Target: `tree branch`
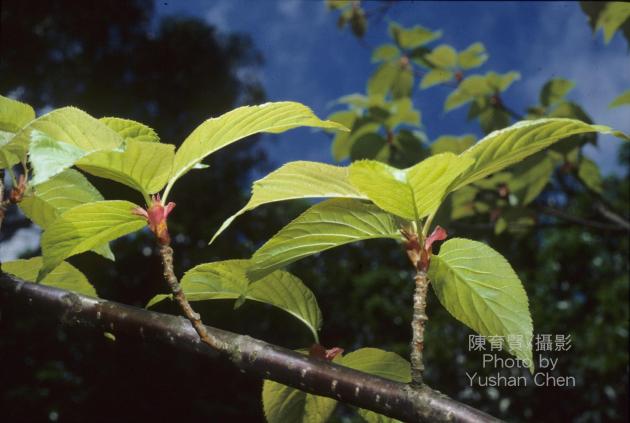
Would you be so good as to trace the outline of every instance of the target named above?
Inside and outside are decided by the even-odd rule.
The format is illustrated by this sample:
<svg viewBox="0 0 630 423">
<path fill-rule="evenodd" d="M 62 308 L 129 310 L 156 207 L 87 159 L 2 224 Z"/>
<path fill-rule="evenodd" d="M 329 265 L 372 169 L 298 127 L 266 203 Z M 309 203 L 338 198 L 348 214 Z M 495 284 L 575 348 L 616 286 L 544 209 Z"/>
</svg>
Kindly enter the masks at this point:
<svg viewBox="0 0 630 423">
<path fill-rule="evenodd" d="M 137 337 L 142 339 L 166 343 L 202 359 L 214 358 L 221 354 L 239 368 L 265 378 L 314 394 L 328 397 L 409 422 L 498 422 L 495 418 L 426 387 L 415 389 L 407 385 L 357 371 L 322 360 L 302 355 L 281 347 L 269 344 L 263 341 L 206 326 L 205 330 L 230 348 L 216 350 L 205 345 L 187 321 L 183 318 L 154 312 L 101 299 L 91 298 L 48 286 L 26 282 L 2 273 L 0 277 L 0 306 L 18 304 L 33 313 L 46 313 L 55 315 L 65 325 L 81 325 L 123 336 Z"/>
<path fill-rule="evenodd" d="M 414 277 L 415 285 L 415 290 L 413 298 L 412 338 L 411 343 L 411 352 L 410 357 L 412 376 L 412 384 L 417 387 L 423 385 L 423 374 L 424 370 L 423 359 L 424 337 L 424 329 L 425 323 L 428 319 L 426 312 L 426 300 L 429 281 L 424 271 L 418 271 Z"/>
<path fill-rule="evenodd" d="M 168 245 L 159 245 L 159 252 L 162 260 L 164 277 L 169 286 L 174 299 L 178 304 L 184 314 L 190 322 L 202 341 L 212 348 L 219 350 L 225 350 L 229 347 L 224 344 L 222 340 L 214 336 L 208 332 L 202 322 L 199 314 L 194 311 L 181 288 L 173 268 L 173 249 Z"/>
</svg>

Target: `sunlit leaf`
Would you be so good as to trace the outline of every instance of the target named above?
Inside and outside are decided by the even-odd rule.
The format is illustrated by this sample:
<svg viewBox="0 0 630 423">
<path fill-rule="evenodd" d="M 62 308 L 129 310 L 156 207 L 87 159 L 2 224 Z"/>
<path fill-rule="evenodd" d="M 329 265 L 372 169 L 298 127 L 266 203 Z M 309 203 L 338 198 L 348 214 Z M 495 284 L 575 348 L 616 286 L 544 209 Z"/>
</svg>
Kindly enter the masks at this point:
<svg viewBox="0 0 630 423">
<path fill-rule="evenodd" d="M 113 180 L 128 186 L 146 195 L 158 192 L 165 186 L 171 174 L 174 157 L 174 146 L 170 144 L 163 144 L 156 142 L 132 141 L 127 143 L 125 151 L 103 151 L 93 153 L 77 161 L 76 165 L 84 171 L 96 176 Z"/>
<path fill-rule="evenodd" d="M 66 258 L 89 250 L 102 244 L 143 228 L 146 224 L 145 218 L 132 213 L 137 206 L 127 201 L 102 201 L 84 204 L 71 208 L 60 215 L 43 233 L 41 243 L 44 259 L 44 263 L 38 277 L 40 281 Z"/>
<path fill-rule="evenodd" d="M 344 126 L 334 122 L 321 120 L 307 107 L 299 103 L 291 102 L 265 103 L 258 106 L 246 106 L 235 109 L 217 118 L 208 119 L 193 131 L 185 140 L 176 152 L 171 183 L 179 178 L 210 154 L 226 146 L 246 137 L 260 132 L 273 133 L 280 133 L 293 128 L 304 126 L 343 130 L 348 130 Z"/>
<path fill-rule="evenodd" d="M 595 31 L 603 28 L 605 44 L 608 44 L 612 38 L 614 34 L 619 28 L 630 16 L 630 3 L 622 2 L 614 2 L 607 2 L 603 10 L 600 14 L 597 21 Z"/>
<path fill-rule="evenodd" d="M 375 62 L 386 61 L 390 61 L 396 59 L 400 56 L 400 50 L 393 44 L 383 44 L 375 49 L 372 55 L 372 61 Z"/>
<path fill-rule="evenodd" d="M 433 66 L 437 68 L 444 69 L 451 69 L 456 67 L 457 63 L 457 53 L 455 49 L 448 45 L 442 44 L 434 49 L 428 54 L 425 56 L 425 60 L 427 60 Z"/>
<path fill-rule="evenodd" d="M 578 175 L 580 179 L 587 187 L 596 192 L 601 193 L 603 192 L 603 183 L 601 174 L 597 165 L 594 161 L 585 157 L 582 157 L 578 169 Z"/>
<path fill-rule="evenodd" d="M 560 140 L 573 135 L 591 132 L 596 132 L 614 135 L 625 140 L 630 140 L 628 136 L 619 131 L 615 131 L 608 127 L 600 125 L 591 125 L 574 119 L 551 118 L 519 122 L 509 127 L 492 133 L 485 137 L 473 146 L 461 154 L 462 157 L 468 157 L 474 159 L 474 163 L 454 181 L 451 191 L 503 169 L 528 157 Z"/>
<path fill-rule="evenodd" d="M 62 289 L 93 297 L 98 297 L 94 288 L 88 281 L 83 273 L 67 262 L 61 262 L 58 266 L 43 279 L 40 283 Z M 13 275 L 28 282 L 36 282 L 38 274 L 43 265 L 43 261 L 42 257 L 34 257 L 26 260 L 17 260 L 1 263 L 2 271 Z"/>
<path fill-rule="evenodd" d="M 26 216 L 43 229 L 46 230 L 55 219 L 65 211 L 78 205 L 103 200 L 102 196 L 94 186 L 78 171 L 72 169 L 68 169 L 49 180 L 32 188 L 19 203 L 19 207 Z M 93 251 L 113 261 L 114 257 L 107 243 L 94 247 Z"/>
<path fill-rule="evenodd" d="M 31 139 L 31 132 L 36 131 L 43 133 L 52 140 L 71 145 L 86 152 L 115 149 L 123 143 L 123 138 L 108 126 L 84 112 L 74 107 L 66 107 L 54 110 L 32 121 L 28 125 L 18 132 L 14 138 L 1 149 L 7 151 L 15 156 L 18 160 L 23 160 L 26 156 Z"/>
<path fill-rule="evenodd" d="M 547 82 L 543 87 L 540 94 L 540 103 L 546 107 L 554 104 L 558 102 L 563 100 L 566 95 L 573 89 L 575 85 L 572 81 L 561 78 L 556 78 Z"/>
<path fill-rule="evenodd" d="M 431 150 L 432 154 L 438 154 L 448 152 L 459 154 L 461 153 L 474 144 L 476 139 L 474 135 L 470 135 L 457 136 L 447 135 L 441 136 L 431 144 Z"/>
<path fill-rule="evenodd" d="M 390 34 L 400 48 L 405 49 L 413 49 L 441 37 L 442 33 L 441 31 L 436 31 L 434 32 L 418 25 L 409 28 L 405 28 L 392 22 L 389 27 Z"/>
<path fill-rule="evenodd" d="M 504 343 L 505 349 L 519 359 L 527 361 L 533 374 L 532 350 L 529 342 L 532 338 L 533 330 L 527 295 L 518 277 L 508 262 L 497 252 L 483 243 L 465 239 L 455 238 L 445 242 L 441 247 L 439 255 L 432 255 L 429 273 L 433 288 L 441 304 L 457 319 L 481 335 L 486 336 L 520 336 L 523 340 L 520 346 L 515 343 Z"/>
<path fill-rule="evenodd" d="M 15 133 L 35 118 L 35 113 L 32 107 L 25 103 L 0 95 L 0 130 L 6 132 Z"/>
<path fill-rule="evenodd" d="M 376 95 L 385 96 L 391 88 L 400 72 L 401 69 L 398 63 L 387 62 L 382 64 L 375 72 L 368 81 L 367 89 L 368 95 L 372 96 Z"/>
<path fill-rule="evenodd" d="M 627 105 L 630 104 L 630 90 L 627 90 L 614 99 L 613 102 L 610 103 L 609 108 L 615 108 L 623 105 Z"/>
<path fill-rule="evenodd" d="M 250 283 L 246 273 L 250 265 L 249 260 L 229 260 L 211 263 L 201 264 L 187 271 L 181 281 L 181 287 L 189 301 L 197 301 L 219 299 L 247 299 L 272 305 L 281 309 L 292 315 L 306 325 L 313 335 L 315 342 L 318 342 L 318 331 L 321 325 L 322 318 L 320 310 L 315 297 L 311 291 L 303 284 L 301 280 L 287 272 L 278 270 L 257 281 Z M 171 296 L 167 295 L 158 295 L 149 302 L 147 308 Z"/>
<path fill-rule="evenodd" d="M 342 245 L 362 240 L 382 238 L 400 239 L 399 222 L 390 214 L 383 211 L 371 204 L 365 203 L 359 200 L 347 199 L 331 199 L 318 204 L 310 208 L 286 226 L 259 249 L 252 258 L 252 269 L 249 274 L 253 279 L 257 279 L 275 270 L 307 256 Z"/>
<path fill-rule="evenodd" d="M 76 161 L 88 153 L 84 150 L 71 144 L 58 141 L 37 130 L 31 131 L 31 139 L 29 153 L 29 159 L 34 172 L 31 184 L 36 185 L 44 182 L 48 180 L 52 177 L 73 166 Z"/>
<path fill-rule="evenodd" d="M 424 75 L 419 86 L 423 89 L 449 81 L 453 78 L 454 74 L 451 70 L 438 69 L 432 69 Z"/>
<path fill-rule="evenodd" d="M 472 163 L 471 159 L 459 157 L 451 153 L 443 153 L 429 158 L 407 169 L 397 169 L 383 163 L 372 161 L 362 161 L 354 162 L 350 167 L 350 182 L 378 206 L 384 210 L 408 220 L 418 220 L 436 211 L 446 194 L 446 190 L 455 178 L 469 167 Z"/>
<path fill-rule="evenodd" d="M 227 228 L 236 217 L 263 204 L 294 199 L 315 198 L 366 198 L 360 193 L 348 182 L 348 168 L 313 162 L 299 161 L 288 163 L 253 184 L 251 198 L 245 206 L 223 223 L 210 242 L 211 243 Z"/>
<path fill-rule="evenodd" d="M 156 132 L 151 128 L 141 123 L 132 120 L 113 117 L 104 117 L 99 120 L 119 134 L 126 142 L 134 141 L 155 142 L 159 142 L 160 140 Z"/>
<path fill-rule="evenodd" d="M 458 54 L 458 65 L 460 68 L 465 70 L 475 68 L 481 66 L 488 58 L 484 45 L 481 43 L 477 42 L 472 44 L 463 51 Z"/>
<path fill-rule="evenodd" d="M 519 204 L 526 205 L 532 202 L 542 191 L 549 182 L 554 170 L 555 166 L 554 160 L 545 152 L 540 152 L 515 165 L 512 172 L 513 176 L 508 183 L 509 191 L 519 199 Z"/>
</svg>

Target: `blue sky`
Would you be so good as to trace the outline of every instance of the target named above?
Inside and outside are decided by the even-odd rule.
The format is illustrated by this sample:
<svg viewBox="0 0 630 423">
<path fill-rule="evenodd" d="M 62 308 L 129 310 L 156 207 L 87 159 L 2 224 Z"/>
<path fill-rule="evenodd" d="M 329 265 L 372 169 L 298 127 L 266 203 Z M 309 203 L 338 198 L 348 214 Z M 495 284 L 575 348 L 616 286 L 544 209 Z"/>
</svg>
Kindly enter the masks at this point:
<svg viewBox="0 0 630 423">
<path fill-rule="evenodd" d="M 397 2 L 388 11 L 387 18 L 371 24 L 365 42 L 370 48 L 387 41 L 388 18 L 409 27 L 418 24 L 431 29 L 444 31 L 440 41 L 461 49 L 476 41 L 484 43 L 491 57 L 478 72 L 518 70 L 523 77 L 504 94 L 505 103 L 520 112 L 537 101 L 540 88 L 551 77 L 564 77 L 576 81 L 576 87 L 568 97 L 581 104 L 597 123 L 610 125 L 622 130 L 630 131 L 628 107 L 608 111 L 607 106 L 617 94 L 630 87 L 630 58 L 625 40 L 618 33 L 608 46 L 604 44 L 602 34 L 593 35 L 577 2 Z M 326 10 L 323 0 L 190 0 L 186 1 L 156 1 L 158 17 L 173 14 L 200 17 L 223 32 L 237 31 L 250 34 L 256 46 L 264 55 L 265 63 L 259 73 L 269 101 L 288 100 L 299 101 L 311 107 L 320 117 L 331 113 L 330 103 L 343 95 L 364 91 L 366 82 L 374 67 L 370 60 L 371 49 L 362 45 L 349 31 L 339 31 L 336 27 L 336 15 Z M 449 113 L 442 112 L 442 104 L 451 89 L 444 87 L 435 87 L 425 91 L 415 90 L 414 101 L 421 111 L 423 127 L 431 140 L 445 134 L 481 133 L 476 122 L 465 122 L 466 107 Z M 271 160 L 277 165 L 291 160 L 306 160 L 331 161 L 329 137 L 320 132 L 300 128 L 278 136 L 267 136 L 263 142 Z M 622 171 L 616 163 L 616 152 L 620 141 L 602 136 L 599 149 L 589 149 L 588 154 L 603 166 L 605 173 Z M 366 4 L 367 10 L 379 4 Z"/>
</svg>

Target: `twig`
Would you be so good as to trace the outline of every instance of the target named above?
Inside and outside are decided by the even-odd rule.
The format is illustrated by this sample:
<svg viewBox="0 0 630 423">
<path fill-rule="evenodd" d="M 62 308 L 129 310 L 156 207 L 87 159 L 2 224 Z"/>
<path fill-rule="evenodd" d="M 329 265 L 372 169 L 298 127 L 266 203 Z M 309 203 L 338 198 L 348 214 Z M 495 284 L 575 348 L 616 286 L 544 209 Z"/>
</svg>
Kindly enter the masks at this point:
<svg viewBox="0 0 630 423">
<path fill-rule="evenodd" d="M 186 317 L 190 322 L 202 341 L 211 347 L 217 350 L 225 350 L 228 346 L 220 339 L 210 334 L 206 329 L 202 322 L 199 314 L 195 312 L 186 297 L 182 289 L 174 272 L 173 263 L 173 249 L 168 245 L 159 245 L 159 251 L 163 265 L 163 271 L 164 277 L 169 286 L 174 299 L 178 304 Z"/>
<path fill-rule="evenodd" d="M 583 226 L 589 227 L 602 230 L 613 231 L 628 231 L 628 228 L 612 225 L 607 224 L 587 219 L 572 215 L 561 210 L 555 209 L 550 207 L 542 206 L 538 208 L 540 212 Z"/>
<path fill-rule="evenodd" d="M 410 362 L 411 360 L 412 384 L 415 388 L 423 385 L 423 376 L 424 368 L 423 359 L 424 337 L 424 329 L 425 323 L 428 319 L 426 312 L 426 300 L 428 288 L 430 282 L 425 271 L 419 270 L 414 277 L 415 289 L 413 300 L 412 337 L 410 348 L 411 346 Z"/>
<path fill-rule="evenodd" d="M 241 370 L 317 395 L 324 396 L 408 422 L 499 422 L 494 417 L 450 398 L 425 386 L 419 389 L 413 389 L 408 385 L 354 370 L 323 360 L 306 356 L 253 338 L 205 326 L 204 330 L 230 348 L 217 350 L 225 357 Z M 92 298 L 44 285 L 31 283 L 3 274 L 0 278 L 0 308 L 21 307 L 39 317 L 45 313 L 55 315 L 64 325 L 82 325 L 98 331 L 108 331 L 119 337 L 148 340 L 170 344 L 178 350 L 203 359 L 216 359 L 217 351 L 213 349 L 201 348 L 197 333 L 180 317 L 158 313 L 101 299 Z"/>
</svg>

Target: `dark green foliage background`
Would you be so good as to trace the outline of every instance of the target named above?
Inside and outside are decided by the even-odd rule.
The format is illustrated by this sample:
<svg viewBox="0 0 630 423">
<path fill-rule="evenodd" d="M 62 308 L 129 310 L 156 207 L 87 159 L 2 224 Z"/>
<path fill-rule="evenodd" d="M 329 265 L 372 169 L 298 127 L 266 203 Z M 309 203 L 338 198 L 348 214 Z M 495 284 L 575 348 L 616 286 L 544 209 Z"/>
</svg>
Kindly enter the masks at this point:
<svg viewBox="0 0 630 423">
<path fill-rule="evenodd" d="M 151 25 L 153 2 L 139 0 L 120 2 L 56 2 L 2 2 L 2 51 L 0 93 L 17 92 L 20 98 L 36 107 L 74 105 L 98 117 L 112 115 L 135 119 L 154 127 L 165 141 L 178 143 L 205 118 L 218 115 L 239 104 L 263 101 L 264 90 L 255 80 L 244 83 L 234 77 L 238 67 L 263 65 L 251 39 L 242 35 L 221 36 L 199 20 L 173 18 Z M 479 355 L 467 351 L 469 331 L 447 314 L 431 294 L 425 356 L 428 383 L 441 391 L 509 421 L 625 421 L 628 417 L 628 237 L 571 226 L 539 225 L 524 237 L 494 236 L 483 219 L 449 227 L 449 236 L 463 236 L 484 241 L 507 256 L 523 280 L 530 301 L 535 333 L 572 334 L 573 350 L 559 354 L 559 375 L 576 376 L 576 388 L 468 388 L 465 372 L 484 373 Z M 174 348 L 118 338 L 115 342 L 84 328 L 60 327 L 49 318 L 31 314 L 28 310 L 9 307 L 0 311 L 0 422 L 62 421 L 261 421 L 260 380 L 221 362 L 198 362 L 179 354 Z M 371 345 L 407 356 L 412 286 L 410 269 L 402 249 L 390 240 L 353 245 L 301 261 L 290 269 L 315 292 L 325 317 L 321 343 L 350 350 Z M 212 161 L 210 169 L 189 174 L 172 197 L 178 205 L 170 223 L 179 274 L 198 263 L 246 256 L 308 204 L 298 202 L 264 207 L 243 217 L 210 248 L 205 245 L 213 229 L 247 200 L 247 170 L 269 171 L 263 154 L 252 141 L 229 148 Z M 152 240 L 145 231 L 138 236 L 115 241 L 116 264 L 91 255 L 70 260 L 86 273 L 102 297 L 140 306 L 156 293 L 165 291 L 158 259 L 151 250 Z M 235 312 L 227 301 L 198 304 L 206 323 L 293 348 L 308 346 L 310 334 L 293 319 L 264 305 L 247 303 Z M 606 181 L 606 196 L 628 215 L 629 180 L 612 177 Z M 131 191 L 93 179 L 106 198 L 124 198 L 139 201 Z M 589 195 L 577 192 L 569 199 L 573 214 L 587 217 L 591 212 Z M 12 211 L 3 226 L 2 241 L 29 223 Z M 340 419 L 349 409 L 341 406 L 335 418 Z M 542 195 L 552 195 L 557 187 L 551 185 Z M 627 144 L 623 162 L 629 167 Z M 159 311 L 177 312 L 164 305 Z"/>
</svg>

